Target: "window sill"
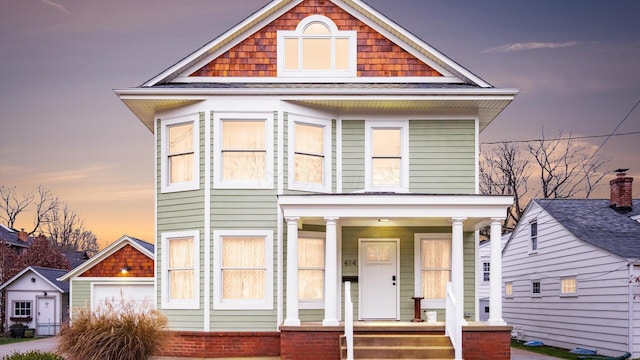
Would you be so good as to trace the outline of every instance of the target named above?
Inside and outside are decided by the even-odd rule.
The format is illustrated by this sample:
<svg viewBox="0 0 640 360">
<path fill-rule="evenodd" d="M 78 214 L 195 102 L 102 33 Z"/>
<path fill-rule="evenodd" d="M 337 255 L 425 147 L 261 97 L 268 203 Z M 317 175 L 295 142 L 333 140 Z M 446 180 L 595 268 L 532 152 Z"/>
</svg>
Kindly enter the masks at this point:
<svg viewBox="0 0 640 360">
<path fill-rule="evenodd" d="M 15 322 L 30 322 L 34 319 L 32 317 L 28 316 L 26 317 L 9 317 L 10 321 Z"/>
</svg>

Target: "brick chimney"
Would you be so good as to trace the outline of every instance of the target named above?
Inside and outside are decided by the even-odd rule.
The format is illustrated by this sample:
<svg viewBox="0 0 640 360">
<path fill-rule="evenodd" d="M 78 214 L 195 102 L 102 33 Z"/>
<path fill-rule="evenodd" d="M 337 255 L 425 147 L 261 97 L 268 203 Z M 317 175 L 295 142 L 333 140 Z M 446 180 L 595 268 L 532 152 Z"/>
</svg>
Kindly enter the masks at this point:
<svg viewBox="0 0 640 360">
<path fill-rule="evenodd" d="M 610 207 L 615 210 L 621 212 L 626 212 L 632 210 L 632 186 L 633 178 L 625 176 L 628 169 L 618 169 L 616 178 L 610 181 Z"/>
<path fill-rule="evenodd" d="M 26 243 L 28 240 L 28 233 L 25 232 L 23 228 L 22 230 L 21 230 L 17 232 L 18 238 L 18 240 Z"/>
</svg>

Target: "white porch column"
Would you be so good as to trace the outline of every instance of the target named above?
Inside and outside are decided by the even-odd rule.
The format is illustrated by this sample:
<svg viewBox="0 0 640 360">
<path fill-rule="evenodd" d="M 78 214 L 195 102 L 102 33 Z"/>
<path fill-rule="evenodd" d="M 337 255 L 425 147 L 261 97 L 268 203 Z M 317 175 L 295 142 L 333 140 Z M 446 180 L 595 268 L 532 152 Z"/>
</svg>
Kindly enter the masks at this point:
<svg viewBox="0 0 640 360">
<path fill-rule="evenodd" d="M 461 325 L 468 325 L 464 317 L 464 269 L 463 246 L 463 224 L 466 218 L 452 218 L 452 232 L 451 277 L 453 293 L 460 306 L 457 307 L 456 317 Z"/>
<path fill-rule="evenodd" d="M 334 217 L 325 217 L 326 230 L 325 257 L 325 317 L 323 321 L 323 326 L 339 326 L 339 321 L 337 317 L 338 309 L 338 303 L 337 258 L 337 243 L 336 222 L 338 218 Z"/>
<path fill-rule="evenodd" d="M 298 258 L 298 223 L 299 217 L 287 217 L 285 219 L 287 223 L 287 245 L 286 294 L 286 316 L 284 322 L 284 326 L 300 326 L 301 324 L 299 317 L 299 307 Z"/>
<path fill-rule="evenodd" d="M 497 218 L 492 218 L 491 221 L 490 244 L 490 301 L 489 299 L 490 313 L 489 318 L 486 322 L 490 325 L 506 325 L 506 323 L 502 317 L 502 282 L 501 229 L 501 219 Z"/>
</svg>

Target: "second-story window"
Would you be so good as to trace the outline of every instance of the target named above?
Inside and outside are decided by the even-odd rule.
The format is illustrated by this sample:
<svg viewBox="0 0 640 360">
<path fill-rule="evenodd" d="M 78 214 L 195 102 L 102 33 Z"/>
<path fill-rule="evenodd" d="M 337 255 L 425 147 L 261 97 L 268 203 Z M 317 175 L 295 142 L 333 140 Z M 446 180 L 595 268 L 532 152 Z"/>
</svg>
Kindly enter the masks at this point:
<svg viewBox="0 0 640 360">
<path fill-rule="evenodd" d="M 366 151 L 367 149 L 367 163 L 365 167 L 366 185 L 368 191 L 408 191 L 408 126 L 403 124 L 399 125 L 393 124 L 386 125 L 378 123 L 367 124 Z"/>
<path fill-rule="evenodd" d="M 271 178 L 273 165 L 271 132 L 272 115 L 267 114 L 263 116 L 256 114 L 235 114 L 228 116 L 216 114 L 214 118 L 217 136 L 214 142 L 215 159 L 214 182 L 214 188 L 270 188 L 274 185 Z"/>
<path fill-rule="evenodd" d="M 331 163 L 330 158 L 331 144 L 330 129 L 331 131 L 330 121 L 290 115 L 290 119 L 293 119 L 289 127 L 289 188 L 297 190 L 320 192 L 330 192 L 331 188 Z"/>
<path fill-rule="evenodd" d="M 168 119 L 161 120 L 161 134 L 162 138 L 161 145 L 162 158 L 161 169 L 161 192 L 168 192 L 192 190 L 199 188 L 198 165 L 198 119 L 200 115 L 196 113 Z"/>
<path fill-rule="evenodd" d="M 357 40 L 355 31 L 339 31 L 333 20 L 321 15 L 311 15 L 300 22 L 295 31 L 278 31 L 278 76 L 312 76 L 321 77 L 344 76 L 356 76 L 356 58 Z"/>
<path fill-rule="evenodd" d="M 488 262 L 484 262 L 483 265 L 483 281 L 486 282 L 490 281 L 490 263 Z"/>
</svg>

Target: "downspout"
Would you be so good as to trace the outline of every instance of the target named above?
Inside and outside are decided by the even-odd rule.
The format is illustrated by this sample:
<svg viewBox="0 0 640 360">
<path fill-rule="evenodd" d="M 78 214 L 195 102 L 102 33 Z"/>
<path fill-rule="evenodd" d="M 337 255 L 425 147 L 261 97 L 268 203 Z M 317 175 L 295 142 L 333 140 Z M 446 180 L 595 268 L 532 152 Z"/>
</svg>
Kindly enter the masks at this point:
<svg viewBox="0 0 640 360">
<path fill-rule="evenodd" d="M 627 351 L 630 353 L 633 353 L 633 344 L 634 316 L 634 288 L 635 282 L 633 281 L 634 271 L 634 264 L 638 262 L 638 259 L 627 259 L 628 273 L 628 320 L 628 347 Z"/>
</svg>

